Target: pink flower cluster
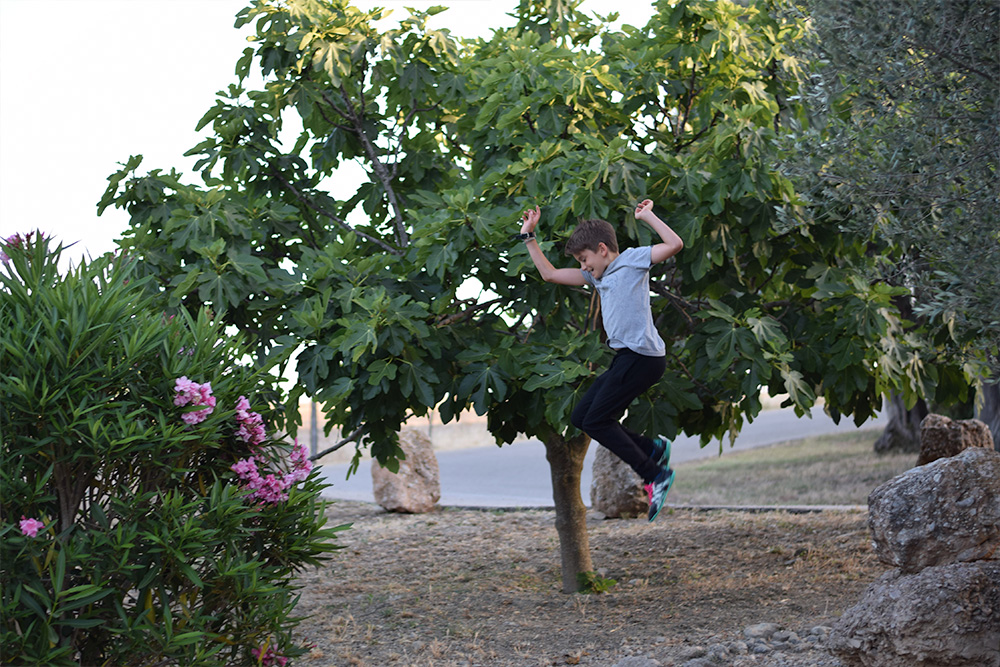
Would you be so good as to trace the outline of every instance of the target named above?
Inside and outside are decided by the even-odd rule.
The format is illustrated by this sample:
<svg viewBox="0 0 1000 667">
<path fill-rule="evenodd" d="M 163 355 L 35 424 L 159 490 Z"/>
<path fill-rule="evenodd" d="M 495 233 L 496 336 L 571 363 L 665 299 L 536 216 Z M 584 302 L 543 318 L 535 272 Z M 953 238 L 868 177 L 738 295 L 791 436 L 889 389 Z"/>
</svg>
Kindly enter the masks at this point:
<svg viewBox="0 0 1000 667">
<path fill-rule="evenodd" d="M 250 411 L 250 405 L 245 396 L 240 396 L 237 402 L 236 409 L 236 417 L 238 425 L 237 436 L 244 441 L 254 446 L 258 445 L 263 442 L 266 436 L 262 417 L 259 413 Z"/>
<path fill-rule="evenodd" d="M 277 654 L 272 647 L 268 646 L 263 650 L 258 648 L 252 649 L 252 653 L 257 663 L 263 667 L 285 667 L 288 661 L 288 658 Z"/>
<path fill-rule="evenodd" d="M 308 457 L 308 451 L 306 447 L 296 442 L 290 456 L 291 470 L 284 472 L 268 472 L 262 475 L 254 456 L 239 460 L 231 468 L 248 489 L 252 491 L 250 497 L 262 503 L 274 504 L 287 500 L 288 496 L 287 492 L 294 484 L 305 480 L 312 468 L 312 463 Z"/>
<path fill-rule="evenodd" d="M 20 250 L 31 244 L 32 237 L 37 233 L 37 238 L 36 243 L 45 239 L 45 235 L 40 231 L 26 233 L 23 237 L 20 233 L 7 237 L 4 241 L 8 246 L 14 249 Z M 5 264 L 10 262 L 10 257 L 0 248 L 0 262 Z"/>
<path fill-rule="evenodd" d="M 37 536 L 37 534 L 44 526 L 43 522 L 33 518 L 26 518 L 23 514 L 19 522 L 19 526 L 22 534 L 33 538 Z"/>
<path fill-rule="evenodd" d="M 213 410 L 216 404 L 216 398 L 211 395 L 212 390 L 210 383 L 199 384 L 189 380 L 185 375 L 176 380 L 175 385 L 176 394 L 173 402 L 175 406 L 207 406 L 199 410 L 183 412 L 182 419 L 185 423 L 192 425 L 204 421 Z"/>
</svg>

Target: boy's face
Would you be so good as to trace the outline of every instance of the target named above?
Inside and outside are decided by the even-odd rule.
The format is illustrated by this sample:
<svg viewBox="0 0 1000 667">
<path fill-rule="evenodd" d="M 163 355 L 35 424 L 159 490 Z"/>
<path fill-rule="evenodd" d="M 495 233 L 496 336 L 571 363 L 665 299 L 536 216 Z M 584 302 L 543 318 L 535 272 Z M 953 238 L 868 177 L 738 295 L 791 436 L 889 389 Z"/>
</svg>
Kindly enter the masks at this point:
<svg viewBox="0 0 1000 667">
<path fill-rule="evenodd" d="M 596 279 L 601 278 L 604 272 L 610 264 L 613 258 L 607 247 L 604 243 L 600 243 L 596 252 L 586 248 L 573 256 L 580 264 L 581 269 L 590 273 Z"/>
</svg>

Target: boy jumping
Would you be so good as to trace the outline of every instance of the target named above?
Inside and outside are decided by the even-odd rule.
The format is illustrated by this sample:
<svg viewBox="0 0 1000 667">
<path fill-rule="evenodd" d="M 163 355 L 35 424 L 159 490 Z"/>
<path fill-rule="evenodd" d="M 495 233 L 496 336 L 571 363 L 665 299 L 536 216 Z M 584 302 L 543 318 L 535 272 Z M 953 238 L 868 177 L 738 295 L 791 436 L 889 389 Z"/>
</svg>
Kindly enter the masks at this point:
<svg viewBox="0 0 1000 667">
<path fill-rule="evenodd" d="M 684 247 L 681 238 L 652 212 L 652 201 L 647 199 L 636 207 L 635 218 L 648 224 L 663 242 L 650 246 L 630 248 L 620 253 L 613 226 L 604 220 L 587 220 L 580 222 L 567 241 L 565 251 L 580 263 L 580 268 L 555 268 L 542 252 L 533 234 L 540 217 L 540 207 L 523 213 L 520 238 L 524 240 L 531 259 L 545 281 L 568 286 L 592 285 L 600 294 L 602 318 L 609 346 L 617 351 L 608 369 L 596 379 L 572 413 L 572 424 L 618 456 L 644 480 L 649 497 L 648 521 L 654 521 L 662 508 L 676 475 L 669 466 L 670 442 L 662 436 L 652 439 L 624 428 L 619 422 L 629 404 L 658 380 L 665 372 L 665 344 L 655 328 L 650 307 L 649 267 L 676 254 Z"/>
</svg>

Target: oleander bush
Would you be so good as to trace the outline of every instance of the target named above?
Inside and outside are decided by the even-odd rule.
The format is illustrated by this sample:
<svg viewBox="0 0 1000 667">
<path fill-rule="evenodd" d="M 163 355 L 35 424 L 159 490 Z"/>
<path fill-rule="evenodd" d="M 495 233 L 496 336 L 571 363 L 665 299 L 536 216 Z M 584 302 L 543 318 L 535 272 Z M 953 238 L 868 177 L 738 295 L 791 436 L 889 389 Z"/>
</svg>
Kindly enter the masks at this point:
<svg viewBox="0 0 1000 667">
<path fill-rule="evenodd" d="M 35 234 L 0 242 L 0 437 L 3 443 L 0 464 L 0 661 L 4 664 L 71 665 L 281 665 L 306 650 L 295 636 L 296 571 L 330 558 L 338 528 L 325 528 L 318 480 L 303 449 L 278 437 L 274 429 L 282 424 L 275 376 L 246 364 L 247 352 L 239 341 L 223 334 L 207 313 L 197 318 L 163 316 L 129 260 L 106 256 L 60 272 L 61 249 Z"/>
</svg>

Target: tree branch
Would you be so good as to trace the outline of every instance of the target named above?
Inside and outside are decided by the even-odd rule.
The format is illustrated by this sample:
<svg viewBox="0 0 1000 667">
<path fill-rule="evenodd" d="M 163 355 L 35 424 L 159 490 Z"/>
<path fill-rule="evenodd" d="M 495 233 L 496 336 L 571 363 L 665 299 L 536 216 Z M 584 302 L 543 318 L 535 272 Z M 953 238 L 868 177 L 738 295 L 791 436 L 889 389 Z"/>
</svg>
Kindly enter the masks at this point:
<svg viewBox="0 0 1000 667">
<path fill-rule="evenodd" d="M 995 76 L 953 56 L 950 52 L 943 50 L 904 35 L 903 38 L 904 42 L 909 41 L 915 51 L 924 50 L 950 62 L 959 69 L 978 76 L 992 83 L 996 80 Z"/>
<path fill-rule="evenodd" d="M 686 104 L 684 108 L 684 114 L 675 127 L 675 140 L 680 140 L 680 134 L 686 125 L 689 118 L 695 95 L 696 68 L 693 64 L 691 72 Z"/>
<path fill-rule="evenodd" d="M 531 311 L 531 308 L 525 310 L 514 324 L 509 328 L 509 333 L 516 335 L 524 321 Z"/>
<path fill-rule="evenodd" d="M 696 386 L 702 389 L 706 394 L 711 394 L 710 388 L 691 372 L 678 355 L 674 354 L 669 355 L 674 359 L 691 382 Z"/>
<path fill-rule="evenodd" d="M 361 426 L 346 437 L 342 439 L 336 444 L 310 457 L 309 461 L 315 461 L 324 456 L 340 449 L 351 442 L 356 442 L 359 438 L 367 433 L 367 426 Z"/>
<path fill-rule="evenodd" d="M 398 156 L 402 143 L 402 138 L 410 122 L 417 113 L 435 110 L 441 105 L 434 104 L 429 107 L 419 107 L 413 106 L 404 118 L 402 122 L 399 134 L 397 136 L 396 142 L 397 146 L 394 152 L 394 160 L 391 172 L 391 177 L 394 181 L 397 175 L 398 162 Z"/>
<path fill-rule="evenodd" d="M 372 166 L 372 171 L 381 184 L 389 202 L 395 224 L 397 241 L 400 247 L 404 248 L 409 245 L 409 238 L 402 215 L 400 202 L 392 182 L 392 175 L 381 160 L 375 147 L 365 132 L 363 125 L 363 110 L 359 111 L 352 103 L 345 87 L 341 85 L 340 92 L 342 98 L 348 109 L 348 114 L 353 126 L 353 132 L 360 142 L 367 158 Z M 325 92 L 322 97 L 330 104 L 334 106 Z"/>
<path fill-rule="evenodd" d="M 463 311 L 450 315 L 439 320 L 436 326 L 440 327 L 449 326 L 456 323 L 470 319 L 479 311 L 486 309 L 497 303 L 501 303 L 502 299 L 498 298 L 482 303 L 478 304 Z M 468 303 L 468 301 L 464 301 L 460 303 Z"/>
<path fill-rule="evenodd" d="M 689 328 L 693 329 L 695 326 L 694 320 L 688 312 L 688 308 L 692 305 L 687 301 L 673 294 L 666 286 L 655 280 L 650 280 L 650 290 L 656 294 L 665 297 L 669 300 L 672 307 L 684 317 L 687 322 Z"/>
<path fill-rule="evenodd" d="M 716 125 L 723 112 L 717 111 L 713 116 L 712 120 L 695 135 L 685 142 L 675 144 L 675 148 L 679 151 L 684 149 L 696 142 L 699 139 L 708 131 Z"/>
<path fill-rule="evenodd" d="M 298 200 L 317 213 L 329 219 L 342 228 L 356 234 L 368 241 L 377 245 L 387 252 L 391 254 L 399 256 L 403 254 L 401 250 L 393 247 L 389 245 L 380 239 L 360 231 L 352 227 L 344 220 L 315 203 L 312 199 L 303 195 L 279 172 L 275 170 L 271 170 L 271 174 Z"/>
</svg>

